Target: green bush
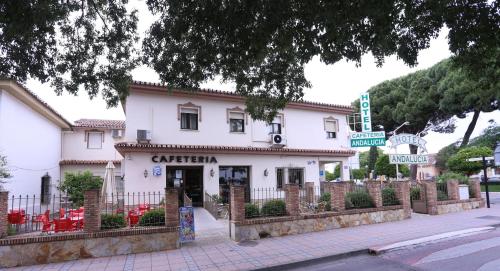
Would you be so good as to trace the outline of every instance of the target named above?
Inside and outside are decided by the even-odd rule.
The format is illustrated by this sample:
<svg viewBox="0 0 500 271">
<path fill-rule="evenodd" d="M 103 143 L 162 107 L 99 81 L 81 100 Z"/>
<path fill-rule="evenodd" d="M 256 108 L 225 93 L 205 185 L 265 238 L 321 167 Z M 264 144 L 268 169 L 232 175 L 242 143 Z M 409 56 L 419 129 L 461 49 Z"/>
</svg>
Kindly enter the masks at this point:
<svg viewBox="0 0 500 271">
<path fill-rule="evenodd" d="M 374 207 L 374 205 L 373 201 L 367 191 L 354 191 L 354 192 L 350 192 L 346 193 L 345 198 L 345 203 L 346 209 L 370 208 Z"/>
<path fill-rule="evenodd" d="M 421 191 L 420 187 L 411 187 L 410 192 L 410 198 L 413 200 L 420 200 L 422 199 L 421 195 Z"/>
<path fill-rule="evenodd" d="M 398 205 L 400 204 L 398 199 L 396 197 L 396 193 L 395 189 L 390 187 L 385 187 L 387 188 L 382 189 L 381 194 L 382 192 L 382 198 L 383 206 Z"/>
<path fill-rule="evenodd" d="M 437 190 L 437 200 L 439 201 L 443 201 L 448 200 L 448 196 L 447 193 L 443 192 L 445 191 Z"/>
<path fill-rule="evenodd" d="M 468 177 L 462 174 L 454 172 L 447 172 L 437 177 L 437 181 L 438 183 L 442 183 L 446 182 L 450 180 L 456 180 L 460 183 L 458 184 L 467 184 L 468 186 L 469 182 Z"/>
<path fill-rule="evenodd" d="M 257 217 L 260 215 L 259 208 L 256 204 L 246 203 L 245 206 L 245 218 L 250 218 Z"/>
<path fill-rule="evenodd" d="M 126 221 L 123 215 L 121 214 L 102 214 L 101 217 L 101 229 L 114 229 L 126 227 Z"/>
<path fill-rule="evenodd" d="M 60 185 L 59 190 L 63 192 L 68 194 L 69 200 L 73 203 L 73 207 L 79 207 L 83 206 L 84 195 L 84 191 L 92 189 L 100 189 L 103 181 L 101 177 L 93 176 L 92 172 L 88 171 L 84 171 L 83 173 L 72 173 L 66 172 L 64 179 Z"/>
<path fill-rule="evenodd" d="M 164 226 L 165 224 L 165 213 L 164 209 L 158 208 L 160 209 L 155 209 L 147 212 L 141 217 L 139 222 L 139 226 Z"/>
<path fill-rule="evenodd" d="M 268 216 L 281 216 L 286 215 L 286 205 L 284 201 L 275 199 L 276 200 L 271 200 L 266 202 L 262 207 L 261 211 L 263 215 Z"/>
<path fill-rule="evenodd" d="M 331 194 L 327 192 L 328 193 L 325 193 L 320 196 L 318 204 L 320 204 L 324 205 L 325 209 L 325 211 L 331 211 Z"/>
</svg>

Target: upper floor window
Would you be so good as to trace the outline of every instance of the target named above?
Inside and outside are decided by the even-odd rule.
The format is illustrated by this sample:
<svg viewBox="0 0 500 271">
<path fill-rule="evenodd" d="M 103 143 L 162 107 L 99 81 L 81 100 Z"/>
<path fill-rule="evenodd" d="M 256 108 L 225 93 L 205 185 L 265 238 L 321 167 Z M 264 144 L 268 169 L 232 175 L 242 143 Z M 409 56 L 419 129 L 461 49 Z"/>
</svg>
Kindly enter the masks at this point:
<svg viewBox="0 0 500 271">
<path fill-rule="evenodd" d="M 327 138 L 330 139 L 337 138 L 338 127 L 337 120 L 331 117 L 324 119 L 324 130 L 325 128 Z"/>
<path fill-rule="evenodd" d="M 187 108 L 181 108 L 181 129 L 190 130 L 198 130 L 198 111 L 197 109 Z"/>
<path fill-rule="evenodd" d="M 244 113 L 236 112 L 230 112 L 229 115 L 230 132 L 233 132 L 240 133 L 244 132 L 245 121 L 244 120 L 245 115 Z"/>
<path fill-rule="evenodd" d="M 97 131 L 93 132 L 87 132 L 87 148 L 90 149 L 102 149 L 103 135 L 104 135 L 103 132 Z"/>
<path fill-rule="evenodd" d="M 268 125 L 268 126 L 270 129 L 269 133 L 272 134 L 282 134 L 282 133 L 283 115 L 281 113 L 274 118 L 273 122 Z"/>
</svg>

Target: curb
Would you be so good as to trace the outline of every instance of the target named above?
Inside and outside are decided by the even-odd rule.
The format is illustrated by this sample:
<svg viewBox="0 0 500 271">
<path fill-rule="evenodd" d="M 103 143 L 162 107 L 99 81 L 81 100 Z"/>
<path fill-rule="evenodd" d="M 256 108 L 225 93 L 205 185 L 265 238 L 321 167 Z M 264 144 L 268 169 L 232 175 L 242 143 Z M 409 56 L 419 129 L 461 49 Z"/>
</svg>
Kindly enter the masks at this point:
<svg viewBox="0 0 500 271">
<path fill-rule="evenodd" d="M 338 260 L 355 256 L 365 255 L 370 251 L 367 249 L 360 249 L 362 250 L 357 250 L 343 253 L 315 258 L 310 259 L 302 261 L 287 263 L 285 264 L 266 267 L 254 269 L 251 270 L 255 271 L 277 271 L 285 269 L 305 267 L 313 264 L 317 264 L 334 260 Z"/>
<path fill-rule="evenodd" d="M 488 227 L 482 227 L 456 231 L 439 234 L 429 236 L 410 240 L 404 241 L 382 246 L 370 248 L 368 249 L 368 253 L 374 255 L 379 255 L 391 251 L 401 249 L 407 247 L 429 243 L 439 241 L 446 239 L 450 239 L 460 237 L 476 234 L 487 232 L 495 229 L 495 227 L 490 226 Z"/>
</svg>

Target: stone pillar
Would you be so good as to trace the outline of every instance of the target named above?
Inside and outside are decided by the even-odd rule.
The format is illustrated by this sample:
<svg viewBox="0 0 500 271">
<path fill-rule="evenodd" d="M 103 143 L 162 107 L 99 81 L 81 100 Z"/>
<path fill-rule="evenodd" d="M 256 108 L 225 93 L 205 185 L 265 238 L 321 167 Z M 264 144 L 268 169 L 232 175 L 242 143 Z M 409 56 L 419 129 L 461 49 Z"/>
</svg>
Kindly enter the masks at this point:
<svg viewBox="0 0 500 271">
<path fill-rule="evenodd" d="M 369 194 L 372 199 L 375 206 L 376 207 L 382 207 L 383 205 L 380 182 L 376 181 L 366 181 L 365 184 L 367 188 Z"/>
<path fill-rule="evenodd" d="M 287 214 L 291 216 L 295 216 L 299 215 L 300 211 L 299 210 L 299 185 L 297 184 L 285 184 L 285 199 Z"/>
<path fill-rule="evenodd" d="M 411 208 L 410 189 L 410 185 L 409 181 L 396 181 L 392 183 L 395 190 L 396 196 L 396 197 L 401 205 L 403 205 L 404 212 L 405 214 L 405 218 L 410 218 L 411 216 Z"/>
<path fill-rule="evenodd" d="M 427 208 L 428 214 L 432 215 L 436 215 L 438 214 L 437 209 L 437 193 L 436 182 L 434 181 L 425 181 L 424 180 L 423 185 L 425 192 L 425 197 Z"/>
<path fill-rule="evenodd" d="M 9 192 L 7 191 L 0 191 L 0 238 L 6 237 L 8 234 L 8 202 Z"/>
<path fill-rule="evenodd" d="M 89 232 L 95 232 L 100 230 L 101 226 L 100 198 L 100 189 L 94 189 L 90 190 L 84 191 L 84 210 L 85 208 L 84 216 L 84 231 Z"/>
<path fill-rule="evenodd" d="M 179 226 L 179 199 L 178 190 L 175 188 L 165 188 L 165 225 L 169 227 L 175 227 Z"/>
<path fill-rule="evenodd" d="M 473 197 L 478 199 L 482 198 L 481 193 L 480 181 L 478 180 L 470 180 L 470 187 L 473 191 Z"/>
<path fill-rule="evenodd" d="M 448 199 L 451 200 L 459 200 L 459 185 L 458 180 L 448 180 L 447 183 L 447 187 Z"/>
<path fill-rule="evenodd" d="M 245 193 L 244 186 L 238 185 L 231 185 L 230 190 L 230 199 L 231 217 L 231 221 L 234 222 L 241 222 L 245 220 Z"/>
<path fill-rule="evenodd" d="M 345 199 L 346 187 L 347 183 L 345 182 L 332 182 L 330 186 L 331 202 L 332 211 L 333 210 L 337 211 L 341 211 L 345 210 Z"/>
<path fill-rule="evenodd" d="M 306 201 L 309 203 L 313 203 L 314 201 L 314 197 L 315 193 L 314 188 L 314 182 L 307 182 L 305 183 L 306 195 Z"/>
</svg>

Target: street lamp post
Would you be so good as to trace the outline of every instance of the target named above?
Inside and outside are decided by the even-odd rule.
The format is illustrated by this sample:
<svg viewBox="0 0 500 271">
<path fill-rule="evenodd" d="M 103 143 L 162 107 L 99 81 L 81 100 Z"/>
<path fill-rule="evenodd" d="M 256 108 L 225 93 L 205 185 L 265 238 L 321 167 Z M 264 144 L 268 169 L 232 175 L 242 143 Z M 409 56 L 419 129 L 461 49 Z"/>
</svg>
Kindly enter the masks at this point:
<svg viewBox="0 0 500 271">
<path fill-rule="evenodd" d="M 487 208 L 490 208 L 490 204 L 489 193 L 488 185 L 487 168 L 487 164 L 485 156 L 483 154 L 482 158 L 483 168 L 484 179 L 485 187 L 486 196 Z"/>
</svg>

